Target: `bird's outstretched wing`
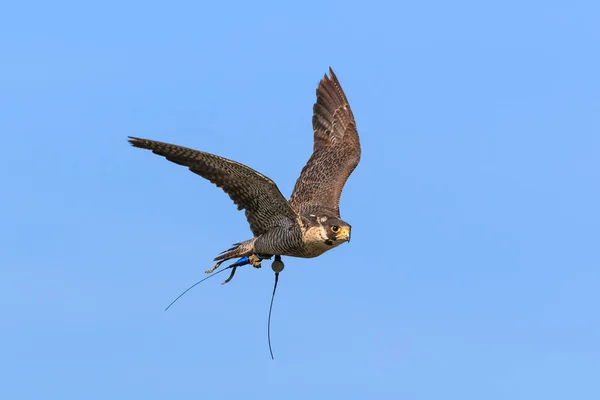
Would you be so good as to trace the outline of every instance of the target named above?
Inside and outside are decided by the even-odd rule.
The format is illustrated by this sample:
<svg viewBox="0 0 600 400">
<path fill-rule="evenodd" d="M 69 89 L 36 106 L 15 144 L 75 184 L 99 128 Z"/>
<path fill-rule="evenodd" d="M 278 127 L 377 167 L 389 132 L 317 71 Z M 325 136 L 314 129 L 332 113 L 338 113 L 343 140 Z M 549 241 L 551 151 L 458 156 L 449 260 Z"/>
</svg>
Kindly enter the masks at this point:
<svg viewBox="0 0 600 400">
<path fill-rule="evenodd" d="M 258 236 L 276 226 L 286 219 L 296 220 L 297 215 L 271 179 L 244 165 L 216 155 L 179 146 L 151 140 L 130 137 L 129 141 L 133 146 L 150 150 L 154 153 L 163 156 L 170 161 L 188 167 L 193 172 L 207 179 L 225 191 L 239 208 L 244 210 L 254 236 Z"/>
<path fill-rule="evenodd" d="M 330 78 L 326 74 L 320 82 L 316 92 L 317 100 L 313 108 L 313 114 L 314 144 L 313 153 L 297 180 L 290 202 L 293 208 L 299 211 L 306 208 L 325 207 L 339 216 L 339 201 L 343 187 L 349 176 L 359 163 L 361 152 L 360 143 L 354 117 L 347 99 L 335 74 L 330 67 Z"/>
</svg>

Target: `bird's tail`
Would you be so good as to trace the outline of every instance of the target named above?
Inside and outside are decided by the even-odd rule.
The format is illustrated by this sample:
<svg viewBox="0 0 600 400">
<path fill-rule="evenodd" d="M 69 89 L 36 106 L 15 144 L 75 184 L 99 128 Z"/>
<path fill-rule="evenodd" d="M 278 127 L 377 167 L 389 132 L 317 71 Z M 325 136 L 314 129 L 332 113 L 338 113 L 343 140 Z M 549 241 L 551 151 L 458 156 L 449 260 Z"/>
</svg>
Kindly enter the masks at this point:
<svg viewBox="0 0 600 400">
<path fill-rule="evenodd" d="M 254 248 L 254 244 L 255 238 L 251 239 L 243 242 L 234 244 L 230 249 L 224 251 L 218 256 L 213 261 L 219 261 L 234 258 L 248 256 L 255 253 Z"/>
</svg>

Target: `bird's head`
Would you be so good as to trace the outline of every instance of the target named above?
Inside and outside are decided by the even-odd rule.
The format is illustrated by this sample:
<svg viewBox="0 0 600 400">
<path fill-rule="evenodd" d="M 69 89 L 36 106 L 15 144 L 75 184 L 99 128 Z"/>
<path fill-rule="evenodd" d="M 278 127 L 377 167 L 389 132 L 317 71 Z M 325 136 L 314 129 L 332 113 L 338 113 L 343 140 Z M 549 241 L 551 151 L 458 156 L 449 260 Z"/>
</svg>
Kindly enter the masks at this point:
<svg viewBox="0 0 600 400">
<path fill-rule="evenodd" d="M 337 218 L 320 218 L 320 225 L 321 225 L 323 234 L 327 237 L 328 244 L 335 246 L 347 241 L 350 242 L 351 230 L 351 226 L 347 223 Z"/>
</svg>

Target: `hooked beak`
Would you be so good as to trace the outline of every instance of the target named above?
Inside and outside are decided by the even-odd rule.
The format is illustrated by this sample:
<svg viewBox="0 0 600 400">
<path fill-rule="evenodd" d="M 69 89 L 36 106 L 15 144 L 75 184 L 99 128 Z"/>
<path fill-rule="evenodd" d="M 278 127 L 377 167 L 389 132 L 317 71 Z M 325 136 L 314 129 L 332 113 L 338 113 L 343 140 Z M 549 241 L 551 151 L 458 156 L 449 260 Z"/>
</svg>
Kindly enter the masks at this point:
<svg viewBox="0 0 600 400">
<path fill-rule="evenodd" d="M 338 233 L 337 232 L 336 239 L 339 240 L 343 240 L 349 242 L 350 242 L 350 233 L 351 235 L 350 228 L 348 227 L 342 227 Z"/>
</svg>

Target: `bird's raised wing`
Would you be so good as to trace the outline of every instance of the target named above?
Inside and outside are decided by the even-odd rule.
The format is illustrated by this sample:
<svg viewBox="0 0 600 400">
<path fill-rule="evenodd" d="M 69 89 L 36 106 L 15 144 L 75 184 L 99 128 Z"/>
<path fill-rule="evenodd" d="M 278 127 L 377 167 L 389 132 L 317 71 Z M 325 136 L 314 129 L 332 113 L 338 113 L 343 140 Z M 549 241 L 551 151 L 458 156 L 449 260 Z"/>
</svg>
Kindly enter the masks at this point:
<svg viewBox="0 0 600 400">
<path fill-rule="evenodd" d="M 360 159 L 361 151 L 360 143 L 354 117 L 347 99 L 335 74 L 330 67 L 330 78 L 326 74 L 320 82 L 316 92 L 317 100 L 313 108 L 314 149 L 312 155 L 298 178 L 290 200 L 292 207 L 299 212 L 304 209 L 321 208 L 325 207 L 339 216 L 339 201 L 343 187 L 349 176 L 358 164 Z"/>
<path fill-rule="evenodd" d="M 276 226 L 286 219 L 296 220 L 297 215 L 271 179 L 244 165 L 216 155 L 179 146 L 151 140 L 130 137 L 129 141 L 133 146 L 150 150 L 154 153 L 163 156 L 170 161 L 188 167 L 193 172 L 207 179 L 225 191 L 239 208 L 244 210 L 254 236 L 258 236 Z"/>
</svg>

